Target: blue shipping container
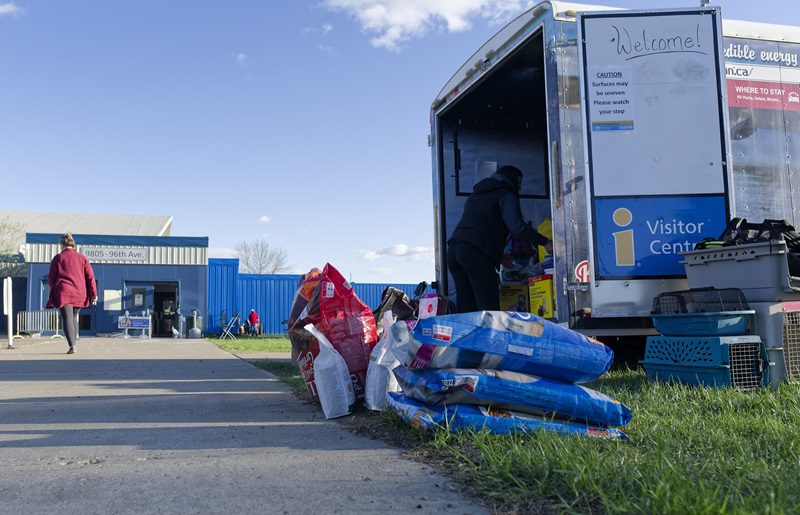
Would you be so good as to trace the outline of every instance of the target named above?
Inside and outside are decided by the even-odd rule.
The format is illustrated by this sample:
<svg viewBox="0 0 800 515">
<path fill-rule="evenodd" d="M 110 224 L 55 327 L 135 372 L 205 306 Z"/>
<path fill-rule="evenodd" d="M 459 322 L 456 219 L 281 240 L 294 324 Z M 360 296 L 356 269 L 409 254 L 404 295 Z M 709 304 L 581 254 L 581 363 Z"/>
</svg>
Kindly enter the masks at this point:
<svg viewBox="0 0 800 515">
<path fill-rule="evenodd" d="M 238 279 L 239 259 L 223 259 L 209 258 L 208 263 L 208 308 L 206 329 L 208 333 L 216 334 L 221 332 L 222 313 L 226 313 L 226 319 L 230 319 L 238 308 Z"/>
<path fill-rule="evenodd" d="M 285 334 L 288 330 L 284 323 L 288 318 L 296 290 L 301 276 L 286 274 L 239 274 L 239 259 L 209 259 L 209 272 L 208 333 L 221 333 L 220 320 L 221 314 L 224 309 L 228 320 L 238 312 L 243 320 L 247 317 L 251 309 L 255 309 L 261 318 L 263 334 Z M 402 290 L 410 296 L 414 294 L 415 284 L 397 284 L 357 283 L 352 285 L 359 298 L 373 310 L 380 304 L 381 296 L 385 288 L 393 286 Z M 425 293 L 433 291 L 428 288 Z"/>
<path fill-rule="evenodd" d="M 255 309 L 260 317 L 263 334 L 281 334 L 286 332 L 286 326 L 282 323 L 288 318 L 300 275 L 284 275 L 278 274 L 274 275 L 240 274 L 239 279 L 239 305 L 243 320 L 247 317 L 251 309 Z"/>
</svg>

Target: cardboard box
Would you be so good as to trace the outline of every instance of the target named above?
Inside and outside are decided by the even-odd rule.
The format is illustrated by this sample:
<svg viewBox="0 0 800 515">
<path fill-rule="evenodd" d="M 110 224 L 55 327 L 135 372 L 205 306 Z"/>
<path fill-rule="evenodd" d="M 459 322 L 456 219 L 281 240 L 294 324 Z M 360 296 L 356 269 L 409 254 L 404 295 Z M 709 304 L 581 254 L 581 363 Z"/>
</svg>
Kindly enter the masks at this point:
<svg viewBox="0 0 800 515">
<path fill-rule="evenodd" d="M 529 278 L 529 292 L 531 312 L 543 318 L 554 318 L 555 314 L 554 305 L 553 275 L 542 275 Z"/>
<path fill-rule="evenodd" d="M 504 311 L 525 312 L 530 312 L 529 289 L 528 285 L 524 284 L 505 284 L 500 286 L 500 309 Z"/>
</svg>

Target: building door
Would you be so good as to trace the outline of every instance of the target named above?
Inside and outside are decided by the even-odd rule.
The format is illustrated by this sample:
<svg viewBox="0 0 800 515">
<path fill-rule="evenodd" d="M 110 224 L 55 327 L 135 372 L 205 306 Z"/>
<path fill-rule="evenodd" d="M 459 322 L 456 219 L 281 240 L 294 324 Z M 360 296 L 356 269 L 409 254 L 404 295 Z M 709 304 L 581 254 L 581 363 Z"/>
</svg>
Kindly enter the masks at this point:
<svg viewBox="0 0 800 515">
<path fill-rule="evenodd" d="M 154 306 L 153 293 L 154 287 L 152 282 L 125 281 L 125 290 L 123 296 L 123 310 L 128 311 L 130 315 L 138 316 L 145 315 L 148 309 L 152 311 Z"/>
<path fill-rule="evenodd" d="M 164 337 L 172 337 L 175 332 L 181 330 L 180 323 L 179 306 L 178 287 L 178 283 L 154 283 L 153 288 L 154 310 L 154 335 Z"/>
</svg>

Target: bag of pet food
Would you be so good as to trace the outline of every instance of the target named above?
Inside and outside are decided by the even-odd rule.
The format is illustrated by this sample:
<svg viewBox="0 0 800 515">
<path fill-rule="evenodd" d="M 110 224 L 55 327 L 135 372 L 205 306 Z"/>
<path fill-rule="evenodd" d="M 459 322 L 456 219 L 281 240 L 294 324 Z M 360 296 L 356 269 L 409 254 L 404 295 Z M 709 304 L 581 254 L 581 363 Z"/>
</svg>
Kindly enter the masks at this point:
<svg viewBox="0 0 800 515">
<path fill-rule="evenodd" d="M 577 421 L 604 426 L 624 426 L 631 420 L 631 410 L 624 405 L 597 391 L 581 386 L 510 371 L 470 369 L 447 369 L 411 370 L 401 365 L 394 369 L 394 375 L 406 396 L 425 403 L 441 405 L 462 404 L 478 405 L 570 419 Z"/>
<path fill-rule="evenodd" d="M 301 351 L 307 348 L 313 338 L 305 331 L 299 331 L 292 332 L 291 330 L 295 325 L 306 307 L 319 281 L 320 270 L 317 268 L 313 268 L 306 274 L 301 276 L 298 288 L 295 293 L 287 322 L 290 340 L 292 344 L 291 356 L 293 361 L 297 363 Z"/>
<path fill-rule="evenodd" d="M 408 354 L 403 363 L 411 369 L 460 368 L 497 369 L 520 372 L 570 383 L 590 382 L 596 379 L 610 367 L 613 361 L 613 352 L 605 345 L 584 335 L 528 313 L 484 311 L 440 316 L 419 320 L 408 335 Z"/>
<path fill-rule="evenodd" d="M 545 431 L 563 434 L 578 435 L 596 438 L 627 440 L 627 435 L 618 429 L 552 419 L 544 416 L 482 406 L 465 405 L 461 404 L 442 406 L 425 404 L 398 393 L 389 393 L 387 397 L 387 404 L 400 417 L 417 429 L 447 428 L 451 430 L 486 430 L 493 434 L 502 435 L 516 433 L 530 433 L 536 431 Z"/>
<path fill-rule="evenodd" d="M 320 350 L 313 364 L 315 383 L 316 389 L 325 418 L 329 419 L 348 415 L 355 400 L 352 381 L 345 361 L 333 347 L 326 337 L 310 323 L 304 328 L 315 337 L 319 343 Z"/>
<path fill-rule="evenodd" d="M 305 307 L 289 330 L 289 334 L 296 360 L 310 393 L 314 398 L 318 397 L 314 382 L 313 362 L 319 352 L 319 343 L 316 338 L 303 328 L 312 323 L 330 342 L 346 363 L 352 379 L 356 398 L 363 399 L 370 353 L 377 341 L 375 321 L 371 311 L 358 297 L 352 287 L 332 265 L 327 264 L 317 278 L 318 281 Z"/>
<path fill-rule="evenodd" d="M 386 409 L 386 393 L 391 392 L 399 392 L 400 388 L 391 369 L 401 365 L 392 351 L 397 343 L 393 336 L 392 331 L 386 330 L 377 345 L 373 348 L 370 358 L 366 379 L 365 405 L 368 409 L 378 411 Z M 387 329 L 393 324 L 391 313 L 386 312 L 381 323 Z"/>
</svg>

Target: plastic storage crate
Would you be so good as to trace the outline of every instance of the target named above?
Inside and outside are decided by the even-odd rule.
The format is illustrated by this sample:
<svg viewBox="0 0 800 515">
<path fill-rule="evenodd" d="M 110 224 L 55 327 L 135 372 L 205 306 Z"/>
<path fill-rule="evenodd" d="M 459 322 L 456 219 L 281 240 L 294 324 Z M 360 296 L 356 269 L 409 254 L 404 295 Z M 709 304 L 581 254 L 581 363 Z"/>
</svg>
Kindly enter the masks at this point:
<svg viewBox="0 0 800 515">
<path fill-rule="evenodd" d="M 737 288 L 727 288 L 723 289 L 711 288 L 700 288 L 688 290 L 676 291 L 662 293 L 653 299 L 653 308 L 650 314 L 659 315 L 697 313 L 712 313 L 749 310 L 748 304 L 741 290 Z"/>
<path fill-rule="evenodd" d="M 655 329 L 663 335 L 672 336 L 734 336 L 748 334 L 755 313 L 752 309 L 745 311 L 733 311 L 710 313 L 695 313 L 651 315 Z"/>
<path fill-rule="evenodd" d="M 647 338 L 645 357 L 641 362 L 650 380 L 675 381 L 693 385 L 702 385 L 714 387 L 728 387 L 745 391 L 758 389 L 768 385 L 769 379 L 766 350 L 758 336 L 689 337 L 669 336 L 652 336 Z"/>
<path fill-rule="evenodd" d="M 790 277 L 788 266 L 786 245 L 784 241 L 770 241 L 710 249 L 696 250 L 683 254 L 685 270 L 690 287 L 695 288 L 711 287 L 724 288 L 740 288 L 748 302 L 774 302 L 782 300 L 800 300 L 800 279 Z"/>
</svg>

